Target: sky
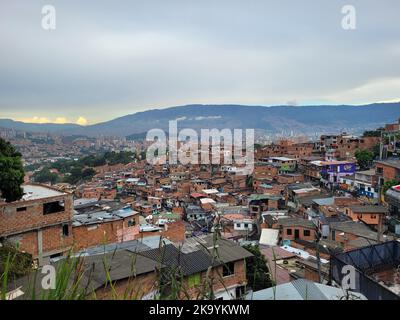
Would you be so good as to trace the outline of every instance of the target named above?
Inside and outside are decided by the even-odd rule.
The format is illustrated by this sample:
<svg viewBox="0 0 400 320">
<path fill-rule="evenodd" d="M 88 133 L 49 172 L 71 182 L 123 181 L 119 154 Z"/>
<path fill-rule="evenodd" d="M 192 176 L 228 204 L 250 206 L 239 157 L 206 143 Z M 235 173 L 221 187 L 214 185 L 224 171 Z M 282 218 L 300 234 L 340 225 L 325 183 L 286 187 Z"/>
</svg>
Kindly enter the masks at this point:
<svg viewBox="0 0 400 320">
<path fill-rule="evenodd" d="M 96 123 L 144 110 L 189 104 L 302 105 L 315 104 L 362 104 L 387 101 L 400 101 L 400 0 L 304 0 L 300 1 L 286 0 L 116 0 L 112 1 L 90 0 L 1 0 L 0 5 L 0 117 L 29 122 L 79 123 L 83 125 Z M 42 27 L 43 5 L 52 5 L 55 9 L 55 30 L 47 30 Z M 355 9 L 355 29 L 344 29 L 342 7 L 351 4 Z"/>
</svg>

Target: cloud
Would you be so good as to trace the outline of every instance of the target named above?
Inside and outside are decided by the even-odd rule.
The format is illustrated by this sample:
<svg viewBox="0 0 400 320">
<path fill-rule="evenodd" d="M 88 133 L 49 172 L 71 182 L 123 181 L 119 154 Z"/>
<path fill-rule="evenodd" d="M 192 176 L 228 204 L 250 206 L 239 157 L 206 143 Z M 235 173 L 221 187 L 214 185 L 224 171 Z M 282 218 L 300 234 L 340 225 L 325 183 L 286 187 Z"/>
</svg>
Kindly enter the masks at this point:
<svg viewBox="0 0 400 320">
<path fill-rule="evenodd" d="M 339 92 L 333 96 L 325 97 L 330 101 L 336 103 L 340 103 L 340 101 L 348 101 L 348 103 L 352 103 L 356 104 L 361 102 L 361 104 L 365 103 L 374 102 L 400 102 L 400 77 L 396 78 L 384 78 L 376 79 L 360 86 Z"/>
<path fill-rule="evenodd" d="M 76 124 L 84 126 L 88 124 L 88 123 L 87 119 L 81 116 L 77 119 Z"/>
<path fill-rule="evenodd" d="M 194 120 L 195 121 L 209 120 L 213 120 L 220 119 L 223 117 L 221 116 L 207 116 L 209 117 L 197 116 L 199 117 L 195 117 Z M 189 119 L 192 120 L 194 119 Z"/>
<path fill-rule="evenodd" d="M 184 117 L 179 117 L 174 120 L 177 121 L 177 122 L 186 120 L 187 119 L 184 115 Z"/>
<path fill-rule="evenodd" d="M 56 1 L 57 27 L 53 32 L 45 32 L 38 23 L 42 1 L 32 0 L 21 5 L 18 1 L 3 1 L 0 13 L 0 42 L 2 46 L 0 65 L 0 109 L 2 117 L 18 118 L 50 115 L 60 118 L 74 119 L 81 117 L 94 123 L 148 109 L 188 104 L 225 104 L 280 105 L 295 99 L 301 104 L 323 102 L 340 104 L 374 102 L 396 99 L 399 91 L 398 82 L 376 80 L 400 78 L 399 12 L 400 0 L 352 0 L 357 12 L 357 29 L 349 32 L 341 28 L 343 0 L 322 1 L 316 0 L 292 1 L 252 0 L 251 4 L 238 0 L 211 0 L 193 1 L 171 0 L 137 1 L 120 0 L 118 6 L 108 1 L 88 0 L 83 3 L 75 1 Z"/>
<path fill-rule="evenodd" d="M 63 124 L 68 123 L 68 120 L 64 117 L 57 117 L 55 121 L 54 122 L 54 123 L 59 124 Z"/>
<path fill-rule="evenodd" d="M 28 123 L 42 124 L 47 123 L 51 123 L 51 120 L 49 118 L 43 117 L 33 116 L 35 117 L 29 118 L 24 118 L 20 119 L 20 121 Z"/>
</svg>

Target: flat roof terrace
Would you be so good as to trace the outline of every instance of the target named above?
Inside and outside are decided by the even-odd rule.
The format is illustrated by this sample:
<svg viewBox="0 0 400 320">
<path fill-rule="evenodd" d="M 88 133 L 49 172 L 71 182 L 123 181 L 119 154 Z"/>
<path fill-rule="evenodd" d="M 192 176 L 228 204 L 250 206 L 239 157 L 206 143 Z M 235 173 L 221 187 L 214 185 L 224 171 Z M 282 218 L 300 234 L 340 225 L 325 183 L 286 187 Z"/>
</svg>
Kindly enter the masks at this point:
<svg viewBox="0 0 400 320">
<path fill-rule="evenodd" d="M 24 185 L 23 187 L 24 195 L 22 199 L 24 201 L 35 200 L 53 197 L 58 196 L 66 195 L 66 193 L 56 190 L 56 189 L 40 185 Z"/>
</svg>

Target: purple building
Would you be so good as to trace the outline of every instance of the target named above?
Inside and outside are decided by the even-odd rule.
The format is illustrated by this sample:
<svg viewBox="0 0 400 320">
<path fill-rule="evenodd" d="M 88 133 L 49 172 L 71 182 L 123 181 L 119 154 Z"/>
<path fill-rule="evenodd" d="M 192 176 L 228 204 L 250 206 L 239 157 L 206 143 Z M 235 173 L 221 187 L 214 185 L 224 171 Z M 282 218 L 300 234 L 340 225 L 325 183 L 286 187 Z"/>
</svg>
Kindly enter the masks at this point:
<svg viewBox="0 0 400 320">
<path fill-rule="evenodd" d="M 355 162 L 347 161 L 327 160 L 329 161 L 313 161 L 312 163 L 320 168 L 321 181 L 326 185 L 334 186 L 340 184 L 340 178 L 354 175 L 356 171 L 356 166 Z"/>
</svg>

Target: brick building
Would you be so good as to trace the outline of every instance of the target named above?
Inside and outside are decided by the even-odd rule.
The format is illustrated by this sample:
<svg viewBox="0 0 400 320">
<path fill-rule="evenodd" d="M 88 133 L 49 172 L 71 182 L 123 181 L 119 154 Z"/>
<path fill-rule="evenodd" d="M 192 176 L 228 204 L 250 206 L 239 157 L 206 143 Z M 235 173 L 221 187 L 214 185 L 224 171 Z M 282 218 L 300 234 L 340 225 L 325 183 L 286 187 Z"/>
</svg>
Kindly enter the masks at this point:
<svg viewBox="0 0 400 320">
<path fill-rule="evenodd" d="M 378 182 L 380 179 L 380 184 L 382 185 L 386 182 L 392 180 L 399 180 L 400 182 L 400 160 L 398 159 L 388 159 L 390 160 L 386 160 L 376 161 L 375 166 L 376 170 L 376 174 L 378 177 Z"/>
<path fill-rule="evenodd" d="M 383 221 L 385 217 L 388 213 L 388 209 L 384 206 L 366 205 L 353 205 L 348 207 L 345 211 L 347 216 L 351 218 L 354 221 L 362 221 L 367 224 L 373 227 L 377 228 L 382 229 Z"/>
<path fill-rule="evenodd" d="M 18 244 L 21 251 L 29 252 L 40 265 L 47 263 L 50 257 L 54 257 L 62 254 L 69 250 L 73 242 L 72 229 L 73 203 L 72 194 L 59 191 L 50 187 L 38 185 L 24 185 L 23 188 L 25 194 L 21 200 L 10 203 L 0 203 L 0 239 L 14 244 Z"/>
</svg>

